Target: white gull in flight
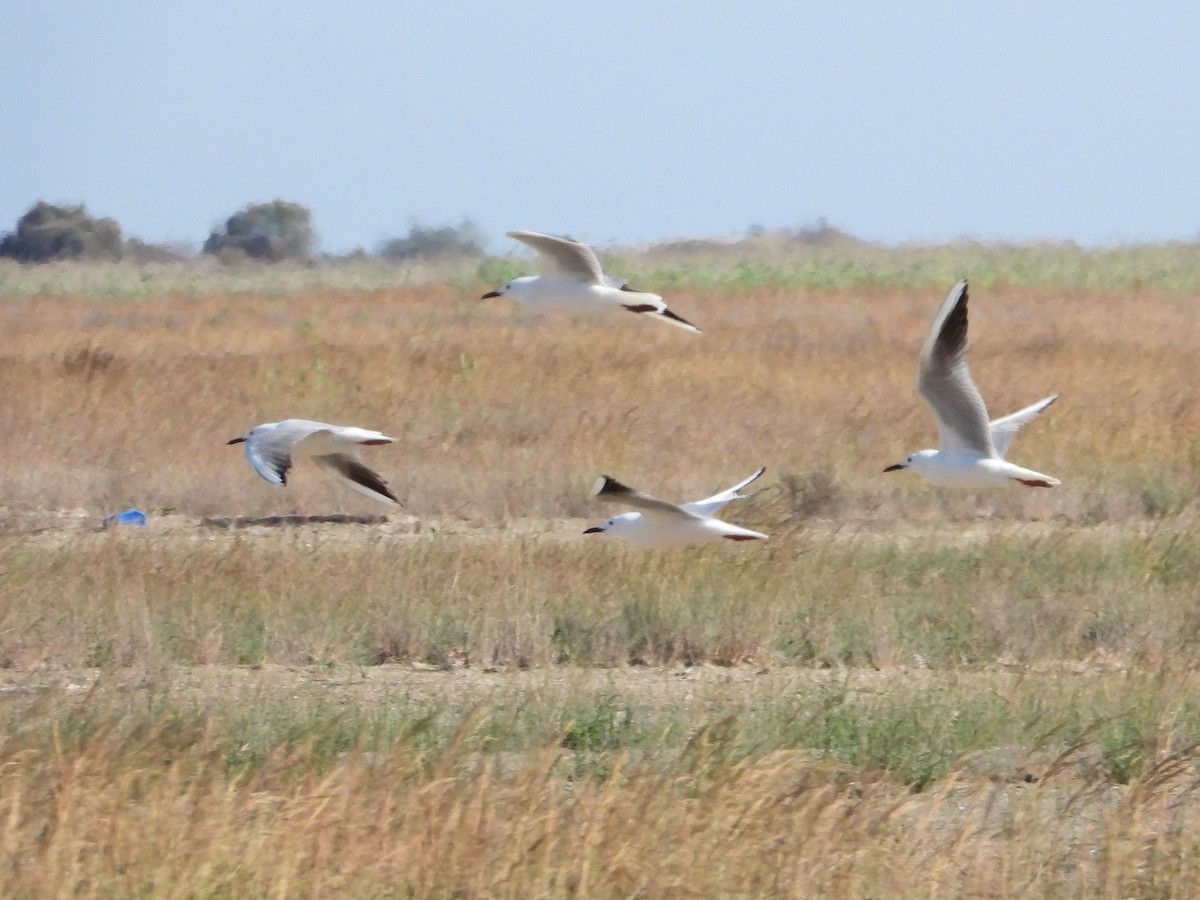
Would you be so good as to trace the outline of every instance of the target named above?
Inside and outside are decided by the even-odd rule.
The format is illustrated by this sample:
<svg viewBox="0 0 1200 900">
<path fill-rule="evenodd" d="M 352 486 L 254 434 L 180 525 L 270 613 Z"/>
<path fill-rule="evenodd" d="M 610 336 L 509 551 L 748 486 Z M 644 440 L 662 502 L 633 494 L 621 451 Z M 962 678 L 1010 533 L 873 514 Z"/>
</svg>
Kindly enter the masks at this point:
<svg viewBox="0 0 1200 900">
<path fill-rule="evenodd" d="M 1020 427 L 1030 421 L 1057 398 L 1057 393 L 1000 419 L 990 421 L 983 398 L 971 377 L 967 366 L 968 296 L 966 280 L 955 285 L 939 309 L 920 352 L 918 390 L 936 418 L 939 434 L 939 449 L 921 449 L 901 462 L 884 468 L 885 473 L 909 468 L 937 486 L 982 487 L 1018 483 L 1032 487 L 1050 487 L 1061 483 L 1058 479 L 1005 461 L 1004 455 Z"/>
<path fill-rule="evenodd" d="M 692 332 L 700 333 L 700 329 L 670 310 L 661 296 L 632 288 L 624 280 L 603 275 L 597 256 L 589 245 L 571 239 L 535 232 L 513 231 L 506 234 L 537 250 L 544 269 L 543 275 L 517 277 L 501 288 L 484 294 L 482 299 L 507 296 L 534 310 L 548 310 L 553 309 L 582 312 L 621 308 L 636 313 L 642 313 Z"/>
<path fill-rule="evenodd" d="M 351 426 L 340 426 L 302 419 L 290 419 L 275 423 L 268 423 L 255 426 L 243 436 L 232 439 L 227 444 L 245 443 L 247 460 L 264 479 L 278 485 L 286 485 L 287 474 L 296 457 L 308 457 L 330 476 L 352 490 L 386 504 L 399 506 L 399 502 L 379 475 L 362 463 L 360 446 L 391 443 L 396 440 L 378 432 Z"/>
<path fill-rule="evenodd" d="M 677 505 L 663 501 L 629 487 L 608 476 L 599 476 L 591 493 L 600 499 L 635 507 L 640 511 L 615 516 L 602 525 L 588 528 L 583 534 L 609 533 L 642 548 L 665 548 L 725 540 L 739 541 L 766 540 L 767 535 L 730 524 L 715 518 L 714 514 L 731 501 L 751 496 L 738 492 L 763 474 L 766 468 L 761 468 L 752 475 L 730 488 L 703 500 Z"/>
</svg>

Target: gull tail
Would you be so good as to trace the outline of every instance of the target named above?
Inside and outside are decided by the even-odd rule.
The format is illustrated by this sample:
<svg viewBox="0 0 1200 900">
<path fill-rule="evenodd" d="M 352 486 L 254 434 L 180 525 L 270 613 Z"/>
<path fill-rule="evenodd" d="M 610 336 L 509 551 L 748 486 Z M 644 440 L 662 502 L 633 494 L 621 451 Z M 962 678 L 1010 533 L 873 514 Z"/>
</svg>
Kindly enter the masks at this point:
<svg viewBox="0 0 1200 900">
<path fill-rule="evenodd" d="M 396 439 L 376 431 L 351 426 L 342 428 L 338 434 L 340 438 L 364 445 L 381 445 L 396 442 Z"/>
</svg>

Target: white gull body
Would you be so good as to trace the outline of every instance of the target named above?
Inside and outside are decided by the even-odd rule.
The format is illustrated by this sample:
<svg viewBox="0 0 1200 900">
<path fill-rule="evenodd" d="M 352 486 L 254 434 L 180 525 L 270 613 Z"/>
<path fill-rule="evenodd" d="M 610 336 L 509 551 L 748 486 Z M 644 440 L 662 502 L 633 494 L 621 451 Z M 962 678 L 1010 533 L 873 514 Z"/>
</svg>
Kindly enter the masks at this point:
<svg viewBox="0 0 1200 900">
<path fill-rule="evenodd" d="M 1015 483 L 1033 487 L 1050 487 L 1061 483 L 1057 478 L 1008 462 L 1004 457 L 1017 431 L 1057 399 L 1057 393 L 998 420 L 990 421 L 984 401 L 967 368 L 968 292 L 966 280 L 956 284 L 940 307 L 920 352 L 918 390 L 935 416 L 939 433 L 938 450 L 925 449 L 908 456 L 904 461 L 887 467 L 884 472 L 910 469 L 937 486 L 974 487 L 1000 486 Z"/>
<path fill-rule="evenodd" d="M 535 232 L 513 231 L 506 234 L 528 245 L 538 252 L 544 270 L 541 275 L 517 277 L 499 289 L 484 294 L 482 299 L 508 296 L 534 311 L 559 310 L 578 312 L 592 312 L 613 309 L 623 309 L 648 316 L 695 333 L 700 333 L 700 329 L 670 310 L 661 296 L 632 288 L 623 280 L 603 275 L 597 256 L 589 245 L 568 238 Z"/>
<path fill-rule="evenodd" d="M 588 528 L 583 534 L 609 533 L 641 548 L 658 549 L 729 540 L 734 541 L 766 540 L 769 536 L 716 519 L 714 514 L 731 501 L 749 496 L 738 492 L 761 476 L 766 469 L 761 469 L 732 487 L 703 500 L 677 505 L 663 501 L 624 485 L 608 476 L 600 476 L 594 486 L 592 494 L 602 500 L 637 507 L 639 511 L 626 513 L 613 517 L 602 525 Z"/>
<path fill-rule="evenodd" d="M 399 502 L 379 475 L 362 463 L 360 446 L 391 443 L 396 440 L 378 432 L 352 426 L 341 426 L 303 419 L 289 419 L 274 423 L 266 423 L 251 428 L 245 435 L 229 440 L 227 444 L 244 443 L 247 459 L 258 473 L 268 481 L 281 486 L 286 485 L 288 472 L 296 458 L 307 457 L 331 477 L 352 490 L 388 505 L 398 506 Z"/>
</svg>

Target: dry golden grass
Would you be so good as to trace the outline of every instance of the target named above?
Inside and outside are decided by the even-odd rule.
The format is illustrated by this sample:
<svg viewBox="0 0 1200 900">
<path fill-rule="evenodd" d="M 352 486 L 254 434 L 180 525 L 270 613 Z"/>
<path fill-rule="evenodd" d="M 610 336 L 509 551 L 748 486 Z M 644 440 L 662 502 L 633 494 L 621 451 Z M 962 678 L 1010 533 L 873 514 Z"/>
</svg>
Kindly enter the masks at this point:
<svg viewBox="0 0 1200 900">
<path fill-rule="evenodd" d="M 38 847 L 8 872 L 9 891 L 33 896 L 401 896 L 428 897 L 831 896 L 1189 896 L 1198 882 L 1197 817 L 1188 782 L 1174 771 L 1127 789 L 1109 792 L 948 781 L 930 793 L 914 796 L 885 781 L 838 784 L 844 772 L 783 752 L 748 762 L 667 775 L 618 763 L 605 781 L 566 779 L 553 751 L 532 754 L 516 771 L 502 774 L 492 758 L 472 772 L 455 772 L 453 758 L 430 771 L 402 745 L 379 759 L 355 755 L 325 774 L 283 754 L 271 768 L 305 767 L 300 776 L 271 771 L 231 783 L 203 753 L 130 765 L 124 745 L 102 742 L 69 758 L 42 757 L 31 792 L 12 798 L 4 844 L 13 850 Z M 1065 831 L 1054 820 L 1069 810 L 1075 827 Z"/>
<path fill-rule="evenodd" d="M 1200 882 L 1193 750 L 1163 742 L 1152 765 L 1130 780 L 1116 780 L 1085 737 L 1053 732 L 1031 751 L 1004 747 L 962 757 L 941 778 L 916 793 L 865 760 L 856 765 L 742 731 L 764 705 L 792 706 L 792 725 L 828 706 L 820 687 L 793 682 L 725 689 L 713 678 L 651 685 L 664 710 L 689 709 L 694 721 L 683 744 L 637 702 L 621 709 L 646 718 L 647 741 L 604 751 L 586 745 L 569 710 L 560 704 L 627 695 L 630 686 L 600 680 L 561 686 L 546 678 L 467 691 L 492 698 L 464 712 L 460 678 L 440 690 L 424 685 L 421 703 L 461 708 L 446 715 L 447 730 L 435 735 L 427 706 L 416 710 L 408 680 L 395 677 L 391 692 L 360 690 L 363 678 L 344 672 L 307 684 L 266 671 L 226 683 L 196 685 L 196 678 L 174 678 L 175 688 L 195 689 L 198 699 L 164 703 L 152 675 L 48 689 L 44 697 L 20 703 L 21 721 L 10 722 L 0 756 L 1 851 L 7 892 L 16 896 L 1191 896 Z M 924 692 L 967 706 L 974 697 L 999 694 L 1006 704 L 1075 698 L 1075 703 L 1125 693 L 1128 700 L 1162 689 L 1141 678 L 1102 679 L 1079 701 L 1086 684 L 1033 685 L 1028 678 L 920 679 Z M 862 705 L 896 689 L 886 678 L 857 680 Z M 255 759 L 247 760 L 258 730 L 290 716 Z M 508 703 L 525 707 L 497 728 L 495 712 Z M 513 745 L 514 722 L 536 733 L 524 745 Z M 1195 691 L 1195 679 L 1170 678 L 1170 687 Z"/>
<path fill-rule="evenodd" d="M 943 493 L 881 468 L 937 438 L 914 388 L 916 350 L 944 290 L 673 290 L 671 306 L 706 330 L 702 337 L 634 319 L 535 319 L 448 285 L 372 291 L 153 295 L 134 299 L 21 295 L 0 301 L 0 459 L 4 514 L 0 536 L 0 880 L 12 896 L 1186 896 L 1199 894 L 1195 751 L 1200 725 L 1194 669 L 1200 414 L 1193 373 L 1200 321 L 1192 298 L 1170 292 L 1054 292 L 998 285 L 972 294 L 973 370 L 996 415 L 1057 391 L 1064 397 L 1016 440 L 1011 457 L 1064 480 L 1054 491 Z M 389 525 L 212 529 L 198 517 L 384 512 L 299 464 L 286 491 L 263 482 L 225 441 L 257 423 L 291 415 L 378 428 L 400 439 L 370 458 L 407 506 Z M 667 497 L 691 500 L 733 483 L 762 464 L 776 488 L 729 511 L 731 519 L 773 534 L 766 546 L 646 554 L 578 531 L 610 514 L 585 496 L 600 471 Z M 133 504 L 152 514 L 148 528 L 94 532 L 100 517 Z"/>
<path fill-rule="evenodd" d="M 883 466 L 936 439 L 931 419 L 914 392 L 915 352 L 940 296 L 888 292 L 804 294 L 767 289 L 722 296 L 681 291 L 671 302 L 708 329 L 703 337 L 635 320 L 592 324 L 534 319 L 445 287 L 416 291 L 267 297 L 248 294 L 196 299 L 121 300 L 9 299 L 0 310 L 6 350 L 0 360 L 0 403 L 6 421 L 20 424 L 0 437 L 8 509 L 82 508 L 96 515 L 126 504 L 198 514 L 373 511 L 300 467 L 286 493 L 259 480 L 225 441 L 255 423 L 300 416 L 381 428 L 401 440 L 372 457 L 416 515 L 501 522 L 511 518 L 593 515 L 585 491 L 601 470 L 668 497 L 702 496 L 765 464 L 773 475 L 824 478 L 839 520 L 914 518 L 939 501 L 912 477 L 879 475 Z M 1053 294 L 1007 291 L 977 291 L 972 301 L 975 374 L 997 415 L 1057 390 L 1064 398 L 1019 437 L 1011 456 L 1064 479 L 1064 488 L 1042 495 L 989 495 L 983 503 L 1025 517 L 1065 516 L 1076 521 L 1125 519 L 1188 503 L 1200 468 L 1200 410 L 1191 376 L 1200 323 L 1190 298 Z"/>
</svg>

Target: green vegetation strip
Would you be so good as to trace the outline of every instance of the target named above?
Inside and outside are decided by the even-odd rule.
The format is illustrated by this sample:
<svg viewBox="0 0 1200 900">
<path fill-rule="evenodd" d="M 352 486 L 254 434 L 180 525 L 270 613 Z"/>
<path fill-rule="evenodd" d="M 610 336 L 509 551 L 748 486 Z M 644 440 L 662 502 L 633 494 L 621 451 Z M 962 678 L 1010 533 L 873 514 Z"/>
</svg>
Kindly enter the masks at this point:
<svg viewBox="0 0 1200 900">
<path fill-rule="evenodd" d="M 1055 673 L 1023 677 L 1001 672 L 956 675 L 925 672 L 843 673 L 821 679 L 778 673 L 741 677 L 735 687 L 714 686 L 711 681 L 661 691 L 655 677 L 578 681 L 548 676 L 519 681 L 501 674 L 464 692 L 461 679 L 444 674 L 444 686 L 424 684 L 419 695 L 410 693 L 400 672 L 380 686 L 358 681 L 358 689 L 312 671 L 297 679 L 290 696 L 248 681 L 189 700 L 179 698 L 170 672 L 144 674 L 136 689 L 103 675 L 85 696 L 48 688 L 35 700 L 9 694 L 3 702 L 3 759 L 80 754 L 102 745 L 113 758 L 130 761 L 189 756 L 218 761 L 226 776 L 240 778 L 277 768 L 319 774 L 352 758 L 378 762 L 399 754 L 415 772 L 477 766 L 489 755 L 509 766 L 553 750 L 560 770 L 570 777 L 607 777 L 619 762 L 663 775 L 693 775 L 786 751 L 803 751 L 811 761 L 833 764 L 848 776 L 883 775 L 920 791 L 955 770 L 969 777 L 1034 782 L 1067 768 L 1116 785 L 1140 777 L 1167 753 L 1192 754 L 1200 735 L 1200 705 L 1191 675 L 1128 676 Z"/>
<path fill-rule="evenodd" d="M 1170 243 L 1088 248 L 1068 243 L 1003 244 L 963 242 L 941 245 L 877 245 L 851 241 L 831 246 L 749 238 L 738 242 L 696 241 L 638 249 L 616 248 L 603 256 L 606 268 L 652 290 L 697 289 L 738 291 L 774 287 L 792 290 L 903 289 L 945 288 L 964 276 L 983 289 L 999 285 L 1069 291 L 1122 292 L 1141 290 L 1181 293 L 1200 291 L 1200 243 Z M 291 262 L 222 264 L 211 258 L 151 263 L 64 262 L 35 265 L 0 259 L 0 297 L 41 296 L 155 297 L 249 292 L 285 296 L 306 291 L 371 291 L 431 284 L 451 284 L 471 296 L 483 286 L 491 287 L 533 270 L 533 260 L 508 256 L 398 262 L 376 257 L 319 260 L 304 264 Z"/>
</svg>

